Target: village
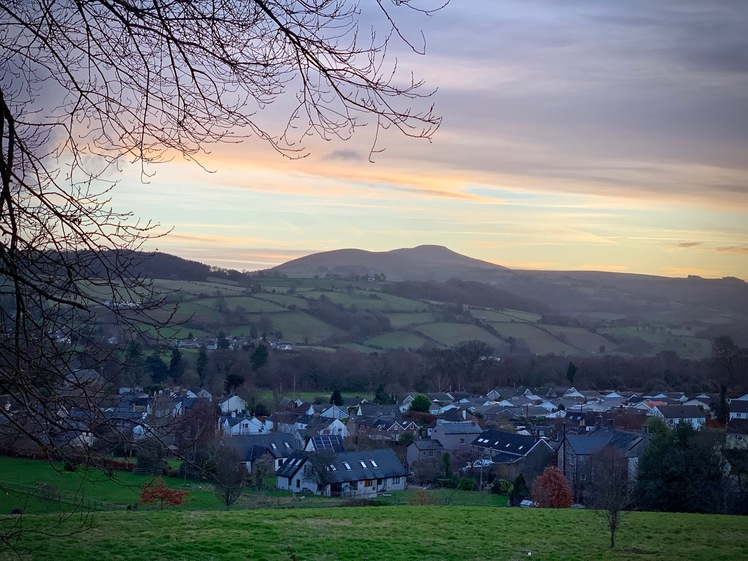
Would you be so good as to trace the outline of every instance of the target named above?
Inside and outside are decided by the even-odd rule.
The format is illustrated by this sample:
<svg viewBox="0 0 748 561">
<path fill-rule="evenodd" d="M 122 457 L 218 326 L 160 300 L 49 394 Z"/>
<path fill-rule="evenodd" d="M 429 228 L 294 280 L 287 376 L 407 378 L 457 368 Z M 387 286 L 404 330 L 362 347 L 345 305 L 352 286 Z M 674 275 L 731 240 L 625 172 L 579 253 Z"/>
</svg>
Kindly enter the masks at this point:
<svg viewBox="0 0 748 561">
<path fill-rule="evenodd" d="M 161 474 L 160 464 L 147 464 L 144 443 L 163 449 L 158 457 L 175 457 L 189 463 L 198 460 L 198 445 L 231 451 L 232 457 L 243 466 L 245 481 L 272 479 L 275 489 L 295 493 L 356 498 L 372 498 L 411 487 L 458 486 L 463 489 L 494 492 L 521 476 L 530 483 L 549 466 L 557 466 L 568 480 L 576 504 L 584 505 L 596 478 L 591 459 L 603 449 L 615 448 L 625 459 L 630 480 L 636 480 L 638 463 L 657 424 L 672 429 L 685 425 L 696 431 L 717 431 L 725 450 L 748 448 L 748 396 L 691 395 L 669 391 L 642 395 L 635 392 L 582 390 L 572 387 L 500 387 L 478 397 L 464 392 L 406 393 L 395 396 L 378 395 L 374 400 L 339 395 L 308 400 L 284 396 L 270 407 L 253 405 L 236 394 L 215 397 L 204 389 L 172 388 L 149 393 L 136 388 L 122 388 L 111 394 L 98 385 L 98 374 L 91 370 L 70 374 L 76 389 L 89 387 L 85 402 L 96 394 L 99 408 L 94 411 L 69 405 L 76 400 L 67 394 L 67 407 L 23 417 L 18 403 L 9 394 L 1 398 L 7 417 L 24 422 L 28 433 L 35 423 L 48 425 L 52 417 L 58 429 L 50 432 L 57 448 L 86 456 L 134 456 L 138 460 L 134 468 L 142 473 Z M 26 457 L 43 456 L 43 446 L 13 430 L 13 422 L 0 426 L 0 445 L 5 454 Z M 727 403 L 727 417 L 720 420 L 720 399 Z M 727 469 L 727 477 L 738 471 Z M 739 472 L 734 486 L 741 484 Z"/>
</svg>

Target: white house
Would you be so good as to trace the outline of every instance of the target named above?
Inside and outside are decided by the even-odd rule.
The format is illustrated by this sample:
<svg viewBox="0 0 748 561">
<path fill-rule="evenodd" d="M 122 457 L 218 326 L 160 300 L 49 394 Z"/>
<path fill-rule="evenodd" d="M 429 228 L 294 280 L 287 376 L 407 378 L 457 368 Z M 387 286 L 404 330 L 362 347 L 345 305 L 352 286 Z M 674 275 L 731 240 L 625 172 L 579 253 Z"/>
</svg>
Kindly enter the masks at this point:
<svg viewBox="0 0 748 561">
<path fill-rule="evenodd" d="M 729 416 L 730 420 L 737 419 L 748 419 L 748 401 L 744 400 L 733 399 L 729 404 Z"/>
<path fill-rule="evenodd" d="M 223 414 L 238 413 L 246 410 L 248 405 L 246 401 L 237 395 L 234 395 L 230 397 L 225 399 L 220 402 L 220 409 Z"/>
<path fill-rule="evenodd" d="M 391 449 L 351 452 L 327 453 L 313 453 L 297 452 L 291 455 L 276 472 L 278 489 L 299 493 L 306 492 L 318 495 L 357 497 L 361 498 L 374 497 L 381 493 L 402 490 L 406 488 L 407 471 L 402 465 Z"/>
<path fill-rule="evenodd" d="M 674 428 L 678 423 L 683 422 L 690 424 L 696 430 L 703 428 L 706 423 L 706 413 L 698 407 L 694 406 L 676 405 L 656 405 L 647 412 L 646 416 L 656 416 L 662 419 L 670 428 Z"/>
<path fill-rule="evenodd" d="M 223 434 L 230 436 L 236 436 L 254 434 L 265 434 L 271 432 L 273 427 L 273 422 L 268 419 L 263 421 L 254 416 L 250 417 L 238 417 L 232 413 L 232 416 L 222 417 L 219 421 L 219 427 Z"/>
</svg>

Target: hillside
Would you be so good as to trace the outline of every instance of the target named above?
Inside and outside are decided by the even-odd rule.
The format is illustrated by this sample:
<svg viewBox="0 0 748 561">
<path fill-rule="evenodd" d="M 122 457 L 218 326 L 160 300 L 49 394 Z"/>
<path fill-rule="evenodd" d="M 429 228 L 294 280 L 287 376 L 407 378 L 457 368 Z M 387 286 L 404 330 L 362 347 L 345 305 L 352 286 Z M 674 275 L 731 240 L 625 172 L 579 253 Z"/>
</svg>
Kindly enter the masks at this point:
<svg viewBox="0 0 748 561">
<path fill-rule="evenodd" d="M 385 252 L 369 252 L 351 249 L 316 254 L 289 262 L 274 269 L 251 274 L 214 268 L 167 254 L 135 254 L 131 273 L 156 279 L 156 286 L 170 304 L 179 306 L 173 318 L 166 309 L 156 316 L 172 326 L 160 333 L 167 338 L 214 337 L 221 331 L 241 338 L 256 333 L 287 341 L 296 346 L 339 348 L 368 352 L 396 349 L 447 348 L 470 338 L 485 341 L 499 353 L 594 355 L 603 352 L 648 357 L 663 351 L 672 351 L 689 358 L 702 358 L 710 354 L 710 339 L 728 333 L 741 346 L 748 346 L 748 284 L 738 279 L 675 278 L 602 272 L 514 271 L 455 253 L 437 245 Z M 122 335 L 111 324 L 108 310 L 102 309 L 97 322 L 106 338 Z"/>
</svg>

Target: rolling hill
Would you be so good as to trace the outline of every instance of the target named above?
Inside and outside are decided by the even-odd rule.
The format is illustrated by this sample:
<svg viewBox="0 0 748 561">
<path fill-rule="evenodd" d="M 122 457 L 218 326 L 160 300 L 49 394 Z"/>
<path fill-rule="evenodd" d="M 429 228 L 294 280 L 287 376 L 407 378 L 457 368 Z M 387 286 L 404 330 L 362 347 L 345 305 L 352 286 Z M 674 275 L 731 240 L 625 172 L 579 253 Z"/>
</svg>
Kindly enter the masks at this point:
<svg viewBox="0 0 748 561">
<path fill-rule="evenodd" d="M 413 248 L 405 248 L 384 252 L 374 252 L 355 249 L 344 249 L 318 253 L 293 260 L 271 269 L 290 277 L 312 277 L 316 275 L 371 275 L 384 273 L 387 279 L 392 281 L 415 280 L 445 281 L 452 278 L 470 278 L 478 273 L 497 271 L 509 271 L 505 267 L 465 256 L 452 251 L 445 247 L 434 245 L 424 245 Z"/>
</svg>

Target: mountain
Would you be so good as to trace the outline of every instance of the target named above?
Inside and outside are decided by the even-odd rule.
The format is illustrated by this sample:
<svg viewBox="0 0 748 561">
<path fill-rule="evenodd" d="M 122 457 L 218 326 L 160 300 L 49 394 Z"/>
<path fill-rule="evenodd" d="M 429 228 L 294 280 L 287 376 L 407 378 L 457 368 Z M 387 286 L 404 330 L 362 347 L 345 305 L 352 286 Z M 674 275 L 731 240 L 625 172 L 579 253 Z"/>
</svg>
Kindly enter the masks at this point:
<svg viewBox="0 0 748 561">
<path fill-rule="evenodd" d="M 507 268 L 491 263 L 461 255 L 442 246 L 432 245 L 424 245 L 412 248 L 405 248 L 382 252 L 376 252 L 354 249 L 344 249 L 317 253 L 293 260 L 271 269 L 290 277 L 311 277 L 316 275 L 323 276 L 328 274 L 341 276 L 385 274 L 387 279 L 393 281 L 413 280 L 418 281 L 443 281 L 453 278 L 471 279 L 487 272 L 509 272 Z"/>
</svg>

